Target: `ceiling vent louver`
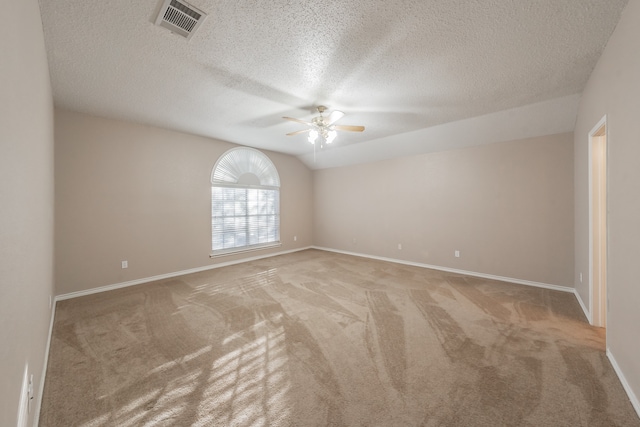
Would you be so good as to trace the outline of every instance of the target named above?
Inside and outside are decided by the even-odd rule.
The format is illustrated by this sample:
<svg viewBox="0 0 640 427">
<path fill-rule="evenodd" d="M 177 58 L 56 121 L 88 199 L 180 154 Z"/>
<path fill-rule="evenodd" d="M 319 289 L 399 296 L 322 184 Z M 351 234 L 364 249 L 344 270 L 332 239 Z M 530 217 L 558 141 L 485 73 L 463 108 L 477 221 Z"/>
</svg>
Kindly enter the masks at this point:
<svg viewBox="0 0 640 427">
<path fill-rule="evenodd" d="M 162 6 L 158 14 L 155 24 L 165 28 L 176 34 L 180 35 L 188 39 L 190 39 L 194 32 L 201 24 L 207 16 L 205 13 L 186 3 L 176 0 L 163 0 Z"/>
</svg>

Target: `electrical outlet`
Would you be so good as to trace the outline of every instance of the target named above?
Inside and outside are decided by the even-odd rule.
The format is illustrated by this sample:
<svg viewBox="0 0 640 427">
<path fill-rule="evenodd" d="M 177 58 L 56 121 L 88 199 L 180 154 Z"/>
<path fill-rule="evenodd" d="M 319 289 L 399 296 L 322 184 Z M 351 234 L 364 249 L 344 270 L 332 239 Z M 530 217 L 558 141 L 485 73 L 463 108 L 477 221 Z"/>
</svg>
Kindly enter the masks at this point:
<svg viewBox="0 0 640 427">
<path fill-rule="evenodd" d="M 399 243 L 398 246 L 398 250 L 402 250 L 402 244 Z"/>
<path fill-rule="evenodd" d="M 297 241 L 297 236 L 294 236 L 293 240 L 296 241 Z"/>
<path fill-rule="evenodd" d="M 455 250 L 454 255 L 454 256 L 459 258 L 460 256 L 460 252 L 459 250 Z"/>
<path fill-rule="evenodd" d="M 123 260 L 121 263 L 121 268 L 123 269 L 127 269 L 128 267 L 128 262 L 127 260 Z"/>
</svg>

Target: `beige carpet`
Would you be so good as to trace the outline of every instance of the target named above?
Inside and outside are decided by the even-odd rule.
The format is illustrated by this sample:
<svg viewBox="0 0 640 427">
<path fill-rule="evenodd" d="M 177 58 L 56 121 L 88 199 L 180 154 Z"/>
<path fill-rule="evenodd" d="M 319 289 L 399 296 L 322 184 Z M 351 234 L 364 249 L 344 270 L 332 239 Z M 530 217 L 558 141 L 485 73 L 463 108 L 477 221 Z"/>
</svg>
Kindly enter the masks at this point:
<svg viewBox="0 0 640 427">
<path fill-rule="evenodd" d="M 640 426 L 635 413 L 604 352 L 604 330 L 588 326 L 573 294 L 523 286 L 313 250 L 310 250 L 60 302 L 57 307 L 41 414 L 41 426 L 537 426 Z"/>
</svg>

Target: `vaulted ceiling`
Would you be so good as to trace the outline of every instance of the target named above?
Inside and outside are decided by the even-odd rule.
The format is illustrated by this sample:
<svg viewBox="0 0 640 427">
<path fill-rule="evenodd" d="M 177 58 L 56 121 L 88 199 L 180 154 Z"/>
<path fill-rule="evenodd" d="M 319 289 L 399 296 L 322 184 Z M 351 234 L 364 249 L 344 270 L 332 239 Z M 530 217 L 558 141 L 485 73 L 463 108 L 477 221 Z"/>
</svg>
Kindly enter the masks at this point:
<svg viewBox="0 0 640 427">
<path fill-rule="evenodd" d="M 513 0 L 297 1 L 275 0 L 265 1 L 193 0 L 189 3 L 208 15 L 189 40 L 154 25 L 162 0 L 40 0 L 55 104 L 60 108 L 157 126 L 299 156 L 310 168 L 321 168 L 496 141 L 572 130 L 581 92 L 628 0 Z M 340 133 L 335 142 L 314 157 L 305 135 L 284 136 L 304 127 L 282 119 L 282 115 L 311 120 L 318 104 L 346 112 L 339 124 L 365 125 L 364 133 Z"/>
</svg>

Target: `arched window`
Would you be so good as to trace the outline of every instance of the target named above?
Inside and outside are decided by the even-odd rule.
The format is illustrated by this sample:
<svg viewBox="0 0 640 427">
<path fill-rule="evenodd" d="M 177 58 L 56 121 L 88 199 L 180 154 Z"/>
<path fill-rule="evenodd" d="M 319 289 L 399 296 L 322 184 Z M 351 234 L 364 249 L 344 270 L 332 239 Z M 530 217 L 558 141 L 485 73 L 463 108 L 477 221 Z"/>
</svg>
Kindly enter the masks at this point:
<svg viewBox="0 0 640 427">
<path fill-rule="evenodd" d="M 227 151 L 218 159 L 211 173 L 212 211 L 212 249 L 213 256 L 248 250 L 280 245 L 279 220 L 279 193 L 280 181 L 276 168 L 268 157 L 260 151 L 244 147 L 239 147 Z"/>
</svg>

